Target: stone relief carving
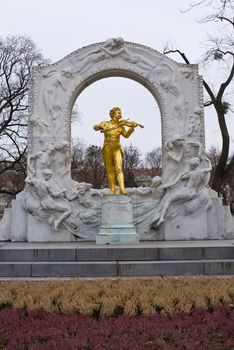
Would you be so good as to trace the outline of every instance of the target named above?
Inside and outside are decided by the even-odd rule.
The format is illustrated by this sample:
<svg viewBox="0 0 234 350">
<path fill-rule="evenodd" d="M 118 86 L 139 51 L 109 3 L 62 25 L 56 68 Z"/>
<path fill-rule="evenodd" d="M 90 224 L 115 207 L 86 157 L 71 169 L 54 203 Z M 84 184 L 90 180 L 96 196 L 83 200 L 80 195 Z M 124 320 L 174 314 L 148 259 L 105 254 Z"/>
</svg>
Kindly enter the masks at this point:
<svg viewBox="0 0 234 350">
<path fill-rule="evenodd" d="M 194 72 L 195 71 L 187 68 L 182 68 L 181 67 L 180 72 L 186 79 L 194 80 L 195 76 L 196 73 Z"/>
<path fill-rule="evenodd" d="M 170 183 L 174 178 L 178 179 L 184 171 L 188 169 L 188 163 L 191 158 L 198 157 L 201 161 L 206 163 L 207 159 L 205 151 L 202 145 L 198 142 L 193 140 L 189 141 L 180 136 L 176 136 L 175 138 L 167 141 L 163 149 L 163 163 L 162 180 L 163 184 Z"/>
<path fill-rule="evenodd" d="M 166 183 L 170 182 L 172 177 L 174 178 L 174 177 L 178 178 L 180 174 L 182 165 L 183 149 L 183 145 L 182 141 L 185 139 L 177 137 L 173 140 L 171 140 L 167 141 L 164 147 L 163 166 L 163 172 L 162 179 L 164 183 Z"/>
<path fill-rule="evenodd" d="M 175 83 L 175 74 L 174 70 L 170 65 L 165 63 L 160 63 L 154 71 L 154 74 L 155 72 L 157 76 L 157 80 L 159 84 L 163 89 L 166 93 L 170 94 L 177 98 L 179 97 L 181 93 L 180 90 L 179 86 Z"/>
<path fill-rule="evenodd" d="M 53 148 L 53 173 L 55 174 L 57 182 L 66 187 L 71 191 L 72 191 L 74 187 L 74 183 L 71 179 L 70 172 L 71 167 L 70 154 L 70 146 L 68 142 L 66 141 L 61 141 L 56 143 L 52 146 Z"/>
<path fill-rule="evenodd" d="M 46 220 L 47 224 L 53 227 L 55 231 L 59 231 L 61 227 L 65 228 L 74 235 L 79 238 L 89 238 L 89 232 L 87 235 L 87 229 L 84 237 L 80 231 L 81 224 L 89 225 L 90 232 L 93 227 L 98 225 L 100 220 L 98 200 L 101 197 L 104 190 L 100 191 L 91 189 L 91 185 L 87 183 L 78 183 L 71 179 L 70 172 L 70 151 L 68 142 L 62 141 L 55 144 L 51 143 L 45 146 L 42 151 L 31 155 L 28 160 L 28 177 L 26 178 L 25 197 L 25 208 L 29 214 L 33 215 L 35 219 L 39 221 Z M 90 235 L 94 234 L 91 232 Z"/>
<path fill-rule="evenodd" d="M 210 205 L 210 199 L 209 194 L 207 188 L 211 167 L 209 160 L 207 159 L 208 166 L 203 169 L 201 160 L 198 158 L 193 158 L 189 160 L 189 170 L 182 173 L 179 179 L 175 178 L 173 182 L 163 185 L 162 188 L 166 190 L 165 195 L 164 195 L 160 204 L 156 210 L 152 223 L 152 227 L 156 228 L 160 226 L 160 224 L 164 222 L 170 208 L 174 203 L 180 203 L 180 210 L 184 209 L 184 215 L 191 214 L 198 208 L 202 205 L 205 205 L 206 209 L 208 209 Z"/>
<path fill-rule="evenodd" d="M 154 177 L 151 186 L 147 188 L 127 189 L 128 194 L 132 196 L 134 221 L 141 238 L 147 239 L 159 237 L 159 230 L 154 230 L 167 218 L 172 218 L 178 211 L 182 218 L 192 216 L 196 211 L 196 206 L 201 205 L 208 210 L 209 204 L 206 187 L 209 176 L 209 165 L 203 147 L 198 141 L 202 140 L 204 129 L 202 114 L 202 97 L 201 80 L 198 76 L 197 68 L 177 63 L 160 54 L 156 51 L 141 45 L 126 42 L 121 38 L 111 38 L 102 43 L 94 44 L 79 50 L 53 65 L 41 69 L 34 82 L 31 105 L 32 116 L 30 121 L 32 132 L 30 141 L 33 145 L 28 156 L 28 176 L 25 189 L 22 194 L 27 212 L 47 227 L 52 240 L 55 235 L 67 230 L 75 235 L 77 239 L 94 239 L 100 222 L 100 205 L 101 197 L 105 190 L 93 190 L 88 183 L 77 183 L 71 179 L 70 170 L 70 112 L 76 96 L 90 81 L 95 81 L 94 71 L 100 79 L 106 77 L 106 71 L 121 73 L 125 71 L 125 76 L 138 81 L 145 81 L 144 85 L 149 89 L 157 100 L 162 114 L 162 138 L 165 143 L 163 151 L 163 169 L 162 178 Z M 199 165 L 189 163 L 194 158 L 199 159 Z"/>
<path fill-rule="evenodd" d="M 152 221 L 155 211 L 157 207 L 160 203 L 161 199 L 163 196 L 165 191 L 162 187 L 162 182 L 160 176 L 156 176 L 152 178 L 151 187 L 127 188 L 126 190 L 128 195 L 132 196 L 133 210 L 133 216 L 134 224 L 136 227 L 138 233 L 142 239 L 155 239 L 155 232 L 151 228 Z M 157 236 L 159 236 L 158 233 L 157 231 Z"/>
<path fill-rule="evenodd" d="M 28 157 L 28 175 L 31 177 L 35 177 L 42 180 L 43 176 L 42 171 L 47 168 L 51 168 L 52 154 L 54 150 L 54 144 L 50 144 L 45 146 L 42 150 L 33 154 Z"/>
<path fill-rule="evenodd" d="M 200 117 L 202 113 L 203 112 L 199 109 L 198 109 L 193 113 L 191 113 L 188 117 L 187 123 L 187 127 L 185 131 L 185 135 L 188 136 L 194 135 L 192 136 L 194 137 L 199 137 L 201 129 L 201 124 Z"/>
<path fill-rule="evenodd" d="M 151 187 L 147 187 L 129 188 L 127 189 L 127 193 L 131 195 L 136 194 L 142 196 L 146 196 L 150 195 L 153 199 L 160 200 L 164 192 L 164 189 L 162 189 L 162 181 L 160 176 L 156 176 L 152 178 Z"/>
<path fill-rule="evenodd" d="M 58 231 L 65 228 L 72 233 L 75 237 L 82 238 L 89 238 L 89 232 L 80 232 L 81 223 L 90 226 L 90 231 L 92 231 L 92 227 L 97 225 L 100 219 L 98 213 L 99 209 L 97 200 L 92 198 L 103 195 L 95 190 L 91 191 L 90 184 L 82 183 L 76 183 L 77 187 L 72 193 L 65 188 L 60 188 L 55 181 L 52 171 L 49 169 L 44 169 L 42 172 L 44 179 L 38 179 L 34 177 L 27 177 L 26 180 L 25 197 L 24 195 L 25 208 L 28 213 L 34 216 L 37 221 L 42 221 L 46 224 L 53 227 L 55 231 Z"/>
<path fill-rule="evenodd" d="M 77 200 L 78 201 L 79 213 L 79 219 L 83 224 L 88 225 L 95 226 L 99 224 L 100 219 L 99 214 L 100 208 L 100 204 L 98 200 L 98 197 L 102 197 L 102 195 L 103 191 L 94 189 L 92 189 L 92 185 L 88 183 L 82 182 L 80 183 L 76 183 L 76 190 L 69 196 L 67 196 L 68 200 L 71 201 Z M 81 233 L 79 232 L 78 234 L 80 238 Z"/>
<path fill-rule="evenodd" d="M 32 128 L 33 136 L 40 136 L 30 149 L 35 150 L 43 146 L 39 139 L 41 135 L 53 138 L 57 136 L 66 138 L 68 140 L 70 133 L 70 111 L 74 102 L 74 98 L 79 85 L 84 85 L 87 78 L 106 69 L 115 70 L 122 69 L 131 71 L 131 79 L 133 74 L 144 77 L 150 82 L 151 86 L 155 91 L 150 90 L 154 95 L 160 104 L 160 109 L 162 112 L 163 127 L 162 138 L 166 140 L 173 137 L 175 119 L 177 124 L 177 130 L 180 130 L 184 137 L 188 136 L 194 138 L 193 132 L 196 129 L 188 126 L 186 121 L 189 117 L 188 113 L 193 114 L 194 105 L 190 105 L 190 99 L 185 95 L 184 86 L 185 77 L 187 81 L 186 87 L 186 91 L 190 91 L 193 96 L 199 94 L 200 89 L 194 89 L 197 83 L 197 68 L 178 64 L 160 54 L 156 51 L 140 45 L 126 42 L 121 38 L 110 38 L 104 42 L 88 46 L 77 51 L 50 67 L 42 68 L 41 72 L 35 80 L 34 95 L 34 102 L 33 114 L 40 117 L 41 121 L 39 126 L 37 123 L 37 117 L 33 117 L 34 121 L 34 125 Z M 184 75 L 189 75 L 194 73 L 194 80 L 188 79 Z M 200 135 L 203 131 L 203 124 L 201 124 Z M 200 142 L 201 138 L 199 134 L 197 138 Z M 191 126 L 194 122 L 191 117 Z M 170 98 L 170 103 L 165 102 Z M 197 96 L 197 100 L 203 96 Z"/>
<path fill-rule="evenodd" d="M 43 178 L 42 170 L 46 169 L 50 169 L 53 173 L 57 183 L 67 187 L 71 192 L 74 188 L 74 182 L 71 178 L 70 173 L 71 164 L 70 157 L 70 147 L 68 141 L 62 141 L 55 143 L 50 143 L 43 147 L 42 150 L 33 154 L 28 157 L 28 175 L 41 179 Z"/>
<path fill-rule="evenodd" d="M 101 45 L 93 50 L 87 55 L 83 58 L 81 58 L 79 66 L 79 72 L 84 72 L 91 68 L 89 67 L 96 63 L 109 58 L 119 56 L 125 60 L 129 63 L 136 65 L 144 70 L 148 70 L 150 71 L 155 68 L 155 63 L 153 63 L 142 55 L 134 55 L 125 45 L 124 38 L 118 37 L 120 38 L 111 38 L 106 40 L 103 45 Z"/>
<path fill-rule="evenodd" d="M 52 177 L 53 173 L 50 169 L 43 169 L 42 172 L 43 179 L 38 179 L 35 177 L 27 177 L 25 181 L 28 186 L 29 190 L 38 203 L 35 209 L 27 195 L 25 199 L 25 204 L 26 208 L 31 214 L 36 216 L 41 219 L 47 217 L 49 224 L 53 224 L 55 231 L 57 231 L 62 222 L 66 219 L 71 215 L 71 210 L 68 202 L 67 202 L 65 197 L 66 189 L 59 189 Z"/>
<path fill-rule="evenodd" d="M 175 121 L 178 125 L 178 129 L 183 130 L 184 128 L 183 120 L 187 114 L 188 104 L 185 98 L 184 93 L 179 83 L 179 80 L 176 75 L 174 67 L 170 63 L 162 62 L 155 68 L 151 74 L 157 82 L 165 96 L 165 100 L 171 100 L 168 107 L 170 110 L 170 119 L 166 122 L 172 127 Z M 174 125 L 173 128 L 174 130 Z"/>
<path fill-rule="evenodd" d="M 33 132 L 34 136 L 48 135 L 49 131 L 51 126 L 48 120 L 46 120 L 41 116 L 34 114 L 30 117 L 29 122 L 29 126 L 30 124 L 33 129 Z"/>
<path fill-rule="evenodd" d="M 47 127 L 42 130 L 43 134 L 47 135 L 48 134 L 52 136 L 58 136 L 61 132 L 64 125 L 63 120 L 63 105 L 64 95 L 68 92 L 67 86 L 67 82 L 73 78 L 73 69 L 70 67 L 64 67 L 59 71 L 55 69 L 50 70 L 42 74 L 42 81 L 41 96 L 39 99 L 40 103 L 39 112 L 43 106 L 42 116 L 41 119 L 43 120 L 42 124 Z"/>
</svg>

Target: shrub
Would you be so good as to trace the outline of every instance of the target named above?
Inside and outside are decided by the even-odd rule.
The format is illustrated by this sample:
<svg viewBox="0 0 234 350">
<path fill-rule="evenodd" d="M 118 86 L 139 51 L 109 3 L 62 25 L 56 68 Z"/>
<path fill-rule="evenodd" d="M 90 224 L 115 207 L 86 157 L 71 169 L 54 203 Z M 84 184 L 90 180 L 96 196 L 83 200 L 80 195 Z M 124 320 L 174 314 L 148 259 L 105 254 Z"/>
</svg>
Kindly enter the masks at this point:
<svg viewBox="0 0 234 350">
<path fill-rule="evenodd" d="M 200 307 L 210 311 L 215 304 L 230 303 L 234 300 L 234 278 L 224 278 L 226 279 L 201 277 L 197 278 L 186 277 L 177 279 L 172 278 L 164 279 L 135 279 L 125 280 L 121 279 L 113 280 L 93 280 L 89 281 L 76 279 L 65 281 L 64 280 L 36 282 L 0 282 L 0 308 L 9 307 L 29 310 L 40 309 L 46 312 L 60 312 L 66 314 L 76 312 L 86 315 L 96 315 L 96 317 L 108 315 L 123 314 L 131 316 L 143 314 L 146 315 L 151 315 L 155 313 L 160 313 L 169 315 L 175 312 L 183 311 L 189 313 Z"/>
<path fill-rule="evenodd" d="M 189 315 L 183 312 L 179 312 L 169 316 L 158 314 L 147 316 L 130 317 L 123 315 L 119 317 L 102 317 L 98 320 L 90 316 L 81 315 L 74 313 L 69 315 L 59 314 L 49 314 L 39 310 L 30 311 L 22 310 L 4 309 L 0 310 L 0 348 L 8 350 L 66 350 L 73 350 L 77 349 L 82 350 L 141 350 L 145 349 L 156 350 L 174 350 L 178 349 L 183 350 L 230 350 L 234 345 L 234 312 L 233 305 L 223 304 L 214 307 L 212 312 L 199 308 Z"/>
</svg>

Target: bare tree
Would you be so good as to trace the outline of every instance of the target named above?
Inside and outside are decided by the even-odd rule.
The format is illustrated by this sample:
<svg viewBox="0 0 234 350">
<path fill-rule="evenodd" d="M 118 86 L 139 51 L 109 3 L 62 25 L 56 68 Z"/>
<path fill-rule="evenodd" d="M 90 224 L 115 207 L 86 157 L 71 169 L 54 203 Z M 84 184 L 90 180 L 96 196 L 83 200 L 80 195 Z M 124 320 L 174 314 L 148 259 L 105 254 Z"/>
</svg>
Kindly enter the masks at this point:
<svg viewBox="0 0 234 350">
<path fill-rule="evenodd" d="M 28 104 L 27 100 L 28 90 L 28 84 L 32 68 L 36 66 L 45 64 L 44 58 L 31 39 L 21 36 L 8 37 L 4 40 L 0 38 L 0 156 L 0 193 L 7 193 L 10 195 L 14 195 L 22 189 L 22 186 L 14 186 L 14 184 L 6 186 L 4 179 L 9 178 L 5 174 L 10 171 L 21 172 L 23 177 L 26 175 L 26 168 L 27 132 L 27 112 Z"/>
<path fill-rule="evenodd" d="M 79 182 L 83 182 L 86 181 L 87 175 L 85 167 L 85 156 L 87 148 L 87 146 L 82 140 L 78 139 L 76 139 L 74 144 L 72 145 L 71 158 L 71 175 L 73 179 Z"/>
<path fill-rule="evenodd" d="M 160 147 L 156 148 L 155 148 L 151 151 L 146 153 L 145 160 L 145 167 L 152 170 L 151 171 L 152 176 L 158 175 L 158 168 L 159 170 L 162 166 L 162 151 Z"/>
<path fill-rule="evenodd" d="M 221 153 L 219 149 L 215 146 L 212 145 L 209 150 L 208 149 L 207 155 L 211 163 L 212 167 L 212 168 L 216 168 L 217 164 L 218 165 L 220 157 L 220 153 Z"/>
<path fill-rule="evenodd" d="M 102 188 L 107 185 L 106 180 L 106 174 L 104 165 L 102 157 L 101 148 L 97 146 L 93 145 L 88 146 L 80 140 L 74 145 L 72 150 L 71 169 L 72 178 L 79 182 L 86 182 L 91 183 L 93 188 Z"/>
<path fill-rule="evenodd" d="M 137 185 L 135 177 L 134 170 L 140 166 L 141 162 L 141 155 L 137 147 L 136 147 L 132 145 L 128 146 L 123 147 L 123 155 L 124 153 L 123 160 L 123 169 L 126 187 L 136 187 Z"/>
<path fill-rule="evenodd" d="M 102 188 L 105 182 L 106 174 L 106 173 L 103 161 L 101 147 L 100 147 L 92 145 L 87 148 L 84 161 L 84 165 L 86 169 L 87 178 L 86 181 L 91 183 L 94 189 L 95 188 Z"/>
<path fill-rule="evenodd" d="M 233 31 L 234 27 L 233 14 L 233 4 L 232 0 L 203 0 L 199 1 L 196 1 L 189 7 L 188 11 L 195 7 L 202 5 L 207 5 L 214 12 L 199 21 L 203 23 L 211 21 L 219 25 L 219 32 L 218 36 L 209 35 L 208 41 L 205 46 L 209 49 L 204 53 L 203 62 L 208 72 L 210 68 L 210 79 L 208 80 L 214 79 L 214 84 L 208 82 L 207 80 L 203 80 L 203 83 L 206 94 L 205 93 L 204 107 L 212 106 L 216 116 L 217 116 L 222 137 L 222 147 L 219 160 L 215 170 L 212 185 L 211 183 L 212 188 L 219 192 L 223 182 L 228 178 L 234 166 L 234 154 L 229 161 L 230 134 L 226 122 L 226 117 L 227 113 L 233 113 L 232 105 L 233 101 L 230 99 L 231 89 L 233 85 L 234 69 L 234 42 Z M 180 55 L 186 64 L 191 64 L 186 54 L 178 49 L 175 49 L 167 45 L 164 50 L 164 54 L 176 53 Z M 217 72 L 224 72 L 220 79 L 211 68 L 215 65 Z"/>
</svg>

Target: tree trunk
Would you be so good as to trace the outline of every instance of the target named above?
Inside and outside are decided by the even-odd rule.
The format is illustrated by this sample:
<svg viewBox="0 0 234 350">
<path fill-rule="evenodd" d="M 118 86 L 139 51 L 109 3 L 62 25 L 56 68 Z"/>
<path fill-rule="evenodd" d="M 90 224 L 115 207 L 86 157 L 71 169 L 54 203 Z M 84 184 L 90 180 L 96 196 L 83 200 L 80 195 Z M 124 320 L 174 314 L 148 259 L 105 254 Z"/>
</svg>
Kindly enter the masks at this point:
<svg viewBox="0 0 234 350">
<path fill-rule="evenodd" d="M 222 101 L 216 99 L 214 106 L 216 110 L 218 116 L 218 120 L 222 136 L 222 149 L 220 157 L 217 165 L 215 171 L 212 185 L 211 186 L 215 191 L 220 192 L 221 186 L 227 176 L 227 174 L 225 174 L 225 169 L 227 165 L 229 149 L 230 138 L 229 135 L 225 119 L 225 116 L 222 104 Z"/>
</svg>

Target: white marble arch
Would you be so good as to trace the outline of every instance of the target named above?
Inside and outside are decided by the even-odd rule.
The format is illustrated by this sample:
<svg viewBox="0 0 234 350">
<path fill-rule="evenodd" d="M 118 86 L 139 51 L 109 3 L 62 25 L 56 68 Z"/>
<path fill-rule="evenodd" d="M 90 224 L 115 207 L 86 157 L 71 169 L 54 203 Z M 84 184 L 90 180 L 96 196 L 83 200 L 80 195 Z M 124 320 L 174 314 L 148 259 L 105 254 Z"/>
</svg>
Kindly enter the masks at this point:
<svg viewBox="0 0 234 350">
<path fill-rule="evenodd" d="M 164 55 L 148 47 L 125 41 L 121 38 L 112 38 L 102 42 L 87 46 L 76 51 L 54 64 L 35 69 L 31 77 L 29 103 L 28 169 L 25 188 L 12 203 L 11 239 L 17 241 L 42 242 L 82 240 L 94 240 L 101 224 L 101 203 L 105 190 L 92 189 L 90 183 L 77 183 L 71 179 L 70 147 L 71 143 L 71 114 L 73 106 L 78 96 L 87 86 L 100 79 L 117 76 L 133 79 L 147 88 L 152 94 L 158 104 L 161 114 L 163 161 L 162 178 L 154 177 L 150 188 L 126 189 L 132 199 L 134 224 L 141 240 L 215 239 L 234 238 L 234 220 L 227 208 L 222 208 L 222 199 L 208 188 L 210 165 L 204 150 L 204 123 L 202 78 L 199 74 L 197 65 L 187 65 L 173 61 Z M 10 223 L 7 219 L 4 227 Z"/>
<path fill-rule="evenodd" d="M 135 80 L 147 88 L 152 94 L 158 104 L 161 113 L 162 145 L 176 137 L 199 142 L 204 146 L 204 122 L 202 78 L 199 74 L 197 65 L 188 65 L 176 62 L 153 49 L 142 45 L 125 41 L 121 38 L 112 38 L 105 41 L 84 47 L 70 54 L 54 64 L 35 69 L 33 72 L 30 86 L 29 107 L 29 155 L 39 151 L 46 145 L 57 140 L 71 142 L 71 113 L 74 103 L 79 95 L 87 86 L 100 79 L 117 76 Z"/>
</svg>

